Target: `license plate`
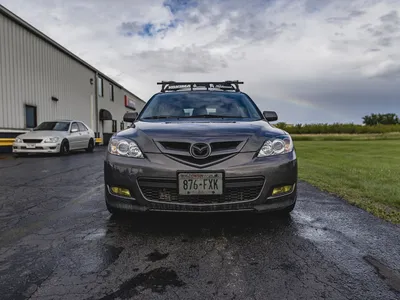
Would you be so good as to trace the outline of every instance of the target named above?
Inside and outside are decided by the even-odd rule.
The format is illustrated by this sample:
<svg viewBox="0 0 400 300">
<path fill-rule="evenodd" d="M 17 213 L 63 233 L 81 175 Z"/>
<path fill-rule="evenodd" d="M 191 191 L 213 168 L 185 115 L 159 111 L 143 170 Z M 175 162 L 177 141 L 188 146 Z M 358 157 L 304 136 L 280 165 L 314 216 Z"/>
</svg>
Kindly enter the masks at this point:
<svg viewBox="0 0 400 300">
<path fill-rule="evenodd" d="M 223 192 L 223 173 L 179 173 L 178 177 L 179 191 L 179 195 L 221 195 Z"/>
<path fill-rule="evenodd" d="M 26 148 L 32 149 L 33 147 L 33 149 L 37 146 L 34 144 L 28 144 L 27 143 Z"/>
</svg>

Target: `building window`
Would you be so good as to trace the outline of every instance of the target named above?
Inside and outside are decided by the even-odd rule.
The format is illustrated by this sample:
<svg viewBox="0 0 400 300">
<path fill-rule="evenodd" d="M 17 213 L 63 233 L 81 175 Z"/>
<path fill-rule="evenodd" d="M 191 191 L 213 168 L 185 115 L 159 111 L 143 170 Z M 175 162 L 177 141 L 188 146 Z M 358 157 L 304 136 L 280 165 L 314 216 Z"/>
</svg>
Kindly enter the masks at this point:
<svg viewBox="0 0 400 300">
<path fill-rule="evenodd" d="M 117 121 L 116 120 L 112 120 L 112 131 L 113 133 L 117 132 Z"/>
<path fill-rule="evenodd" d="M 98 95 L 101 97 L 105 96 L 104 95 L 104 89 L 103 82 L 103 78 L 99 77 L 98 78 Z"/>
<path fill-rule="evenodd" d="M 35 106 L 25 105 L 25 118 L 26 128 L 35 128 L 37 125 L 37 109 Z"/>
<path fill-rule="evenodd" d="M 110 100 L 114 102 L 114 87 L 111 83 L 110 86 Z"/>
</svg>

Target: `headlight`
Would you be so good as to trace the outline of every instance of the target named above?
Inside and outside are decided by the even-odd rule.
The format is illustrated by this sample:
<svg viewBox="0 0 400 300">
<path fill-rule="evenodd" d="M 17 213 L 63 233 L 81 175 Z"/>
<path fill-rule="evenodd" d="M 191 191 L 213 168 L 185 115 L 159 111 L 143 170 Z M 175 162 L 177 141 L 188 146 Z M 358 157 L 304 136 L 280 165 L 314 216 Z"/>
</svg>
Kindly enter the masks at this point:
<svg viewBox="0 0 400 300">
<path fill-rule="evenodd" d="M 266 141 L 263 145 L 258 154 L 258 157 L 263 157 L 277 155 L 288 153 L 292 151 L 293 149 L 293 142 L 290 136 L 291 135 L 282 135 L 284 136 L 280 136 L 272 138 Z"/>
<path fill-rule="evenodd" d="M 42 142 L 47 143 L 55 143 L 59 141 L 59 137 L 51 137 L 44 139 L 44 141 Z"/>
<path fill-rule="evenodd" d="M 21 138 L 17 137 L 15 139 L 15 143 L 23 143 L 23 140 Z"/>
<path fill-rule="evenodd" d="M 143 154 L 138 146 L 135 142 L 126 139 L 112 138 L 109 143 L 108 148 L 108 152 L 111 154 L 122 156 L 137 158 L 144 158 Z"/>
</svg>

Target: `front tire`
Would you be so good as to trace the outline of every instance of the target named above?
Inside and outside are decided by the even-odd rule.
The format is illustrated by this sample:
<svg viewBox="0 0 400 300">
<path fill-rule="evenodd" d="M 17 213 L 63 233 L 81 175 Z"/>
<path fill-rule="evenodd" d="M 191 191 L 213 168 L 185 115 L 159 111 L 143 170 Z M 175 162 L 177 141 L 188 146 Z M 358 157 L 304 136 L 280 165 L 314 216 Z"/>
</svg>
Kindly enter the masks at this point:
<svg viewBox="0 0 400 300">
<path fill-rule="evenodd" d="M 94 145 L 94 140 L 92 139 L 91 138 L 88 144 L 88 146 L 85 150 L 87 151 L 85 152 L 92 153 L 94 151 L 95 143 Z"/>
<path fill-rule="evenodd" d="M 63 155 L 68 155 L 70 151 L 69 144 L 68 140 L 64 139 L 61 144 L 60 149 L 60 154 Z"/>
</svg>

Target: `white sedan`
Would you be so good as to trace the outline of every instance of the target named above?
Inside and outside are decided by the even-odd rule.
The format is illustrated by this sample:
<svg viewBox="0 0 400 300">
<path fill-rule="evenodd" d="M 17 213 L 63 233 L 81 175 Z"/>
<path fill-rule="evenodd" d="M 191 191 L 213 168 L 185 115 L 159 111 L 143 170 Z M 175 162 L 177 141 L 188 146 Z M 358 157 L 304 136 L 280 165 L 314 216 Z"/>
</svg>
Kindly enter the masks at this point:
<svg viewBox="0 0 400 300">
<path fill-rule="evenodd" d="M 42 123 L 31 131 L 20 135 L 16 137 L 12 148 L 15 155 L 31 153 L 54 153 L 67 154 L 73 150 L 81 150 L 85 149 L 88 152 L 93 152 L 95 145 L 95 136 L 94 131 L 89 128 L 84 122 L 76 120 L 58 120 L 54 121 L 47 121 Z"/>
</svg>

